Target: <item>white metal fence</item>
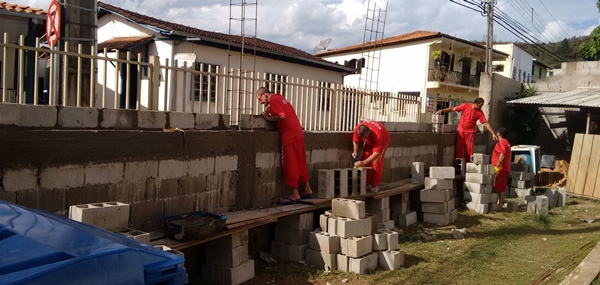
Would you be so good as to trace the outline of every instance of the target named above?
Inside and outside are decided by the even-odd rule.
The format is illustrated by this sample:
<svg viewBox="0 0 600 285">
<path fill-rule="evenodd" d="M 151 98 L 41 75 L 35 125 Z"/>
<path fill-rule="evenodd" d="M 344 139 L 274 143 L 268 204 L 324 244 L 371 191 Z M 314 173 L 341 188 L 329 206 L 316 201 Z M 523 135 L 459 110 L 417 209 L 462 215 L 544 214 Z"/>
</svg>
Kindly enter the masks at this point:
<svg viewBox="0 0 600 285">
<path fill-rule="evenodd" d="M 10 44 L 6 33 L 1 43 L 2 55 L 0 66 L 1 102 L 104 108 L 118 108 L 144 110 L 226 114 L 231 116 L 231 125 L 238 125 L 243 114 L 260 114 L 264 108 L 258 104 L 254 93 L 259 87 L 264 86 L 272 91 L 282 93 L 295 108 L 302 125 L 306 130 L 349 131 L 360 121 L 365 120 L 400 122 L 418 122 L 420 118 L 421 100 L 415 96 L 365 90 L 333 83 L 249 71 L 228 69 L 198 63 L 174 62 L 151 55 L 147 63 L 141 60 L 142 56 L 138 54 L 92 50 L 86 53 L 79 47 L 77 52 L 63 51 L 40 47 L 39 40 L 34 47 L 24 46 L 24 36 L 20 37 L 19 44 Z M 71 68 L 61 68 L 70 62 Z M 37 80 L 25 80 L 30 76 Z M 74 69 L 73 62 L 77 63 Z"/>
</svg>

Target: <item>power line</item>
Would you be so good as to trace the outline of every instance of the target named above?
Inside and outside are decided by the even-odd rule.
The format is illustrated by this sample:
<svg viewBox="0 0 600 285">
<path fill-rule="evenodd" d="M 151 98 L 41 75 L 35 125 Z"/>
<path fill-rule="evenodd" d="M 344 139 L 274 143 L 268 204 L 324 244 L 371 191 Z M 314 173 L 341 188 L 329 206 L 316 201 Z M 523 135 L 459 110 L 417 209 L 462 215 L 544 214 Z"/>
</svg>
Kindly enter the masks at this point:
<svg viewBox="0 0 600 285">
<path fill-rule="evenodd" d="M 541 0 L 539 0 L 539 1 L 546 10 L 548 13 L 552 18 L 559 26 L 567 36 L 568 37 L 570 38 L 570 36 L 564 29 L 560 24 L 553 16 L 543 3 Z"/>
</svg>

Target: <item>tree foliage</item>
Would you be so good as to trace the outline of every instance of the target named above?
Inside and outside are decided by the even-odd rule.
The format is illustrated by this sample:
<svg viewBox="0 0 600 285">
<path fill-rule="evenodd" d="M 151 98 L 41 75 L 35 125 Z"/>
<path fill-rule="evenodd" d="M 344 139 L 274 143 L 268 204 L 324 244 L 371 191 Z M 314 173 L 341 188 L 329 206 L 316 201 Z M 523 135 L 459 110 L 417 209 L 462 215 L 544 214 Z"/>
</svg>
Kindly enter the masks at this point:
<svg viewBox="0 0 600 285">
<path fill-rule="evenodd" d="M 579 47 L 579 52 L 582 58 L 587 61 L 595 61 L 600 60 L 600 27 L 596 27 L 590 35 L 590 42 L 586 44 L 587 43 L 581 43 Z"/>
<path fill-rule="evenodd" d="M 511 138 L 510 140 L 513 145 L 522 144 L 533 144 L 538 137 L 543 123 L 543 119 L 542 114 L 539 108 L 525 105 L 508 105 L 504 120 L 505 125 L 511 133 Z M 525 88 L 518 94 L 516 99 L 533 96 L 537 93 L 537 89 L 534 85 L 533 87 Z"/>
</svg>

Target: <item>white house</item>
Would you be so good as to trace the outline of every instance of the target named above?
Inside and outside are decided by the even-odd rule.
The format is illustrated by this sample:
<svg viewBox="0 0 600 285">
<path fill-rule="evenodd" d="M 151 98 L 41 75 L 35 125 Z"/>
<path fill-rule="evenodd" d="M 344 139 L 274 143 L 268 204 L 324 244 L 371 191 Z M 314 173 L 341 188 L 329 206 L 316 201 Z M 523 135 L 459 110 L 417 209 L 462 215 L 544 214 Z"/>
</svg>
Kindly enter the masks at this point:
<svg viewBox="0 0 600 285">
<path fill-rule="evenodd" d="M 224 86 L 227 81 L 219 79 L 217 74 L 226 74 L 229 68 L 234 70 L 233 74 L 239 71 L 256 72 L 263 78 L 272 80 L 268 87 L 285 95 L 294 91 L 287 89 L 293 79 L 301 78 L 305 84 L 309 82 L 321 86 L 344 83 L 344 75 L 355 72 L 355 69 L 327 61 L 292 47 L 286 46 L 256 38 L 245 37 L 245 60 L 240 68 L 240 57 L 241 37 L 199 29 L 165 21 L 116 7 L 102 2 L 98 2 L 98 50 L 101 54 L 106 47 L 110 57 L 116 57 L 116 51 L 120 51 L 119 58 L 124 59 L 127 51 L 131 51 L 135 61 L 139 53 L 141 61 L 148 62 L 151 56 L 159 56 L 161 65 L 173 66 L 175 59 L 180 59 L 179 67 L 183 67 L 183 61 L 188 68 L 211 73 L 180 78 L 167 89 L 161 87 L 166 84 L 162 80 L 173 80 L 173 74 L 161 74 L 161 84 L 158 110 L 168 110 L 189 111 L 192 104 L 199 105 L 204 109 L 231 106 L 245 108 L 256 101 L 251 91 L 244 89 L 244 98 L 240 98 L 241 103 L 232 101 L 219 94 L 225 92 L 231 92 L 236 87 Z M 120 106 L 124 107 L 125 103 L 126 84 L 125 71 L 116 85 L 114 77 L 102 79 L 103 67 L 100 63 L 99 70 L 99 83 L 105 80 L 110 92 L 117 90 Z M 129 80 L 134 82 L 129 85 L 131 95 L 137 93 L 135 81 L 138 77 L 137 70 L 130 70 Z M 149 102 L 139 102 L 142 110 Z M 135 104 L 137 98 L 130 98 L 130 104 Z M 107 70 L 116 68 L 108 65 Z M 143 73 L 140 80 L 146 80 Z M 257 54 L 253 58 L 254 48 Z M 107 105 L 114 104 L 114 100 Z"/>
<path fill-rule="evenodd" d="M 394 94 L 406 94 L 421 97 L 425 103 L 422 110 L 431 112 L 435 110 L 458 105 L 464 102 L 472 102 L 478 95 L 480 76 L 485 66 L 485 46 L 469 41 L 438 32 L 418 30 L 410 33 L 398 35 L 374 42 L 359 44 L 323 52 L 316 55 L 332 62 L 340 63 L 359 68 L 361 73 L 346 76 L 345 85 L 368 89 L 373 86 L 372 82 L 376 81 L 378 90 L 390 92 Z M 504 60 L 508 55 L 502 52 L 494 51 L 494 60 Z M 374 76 L 375 80 L 364 80 Z"/>
<path fill-rule="evenodd" d="M 506 77 L 511 78 L 519 82 L 526 83 L 530 83 L 532 79 L 533 55 L 514 43 L 510 43 L 506 44 L 495 44 L 494 49 L 501 51 L 510 55 L 506 60 L 496 60 L 492 63 L 496 66 L 504 66 L 496 71 L 496 72 Z"/>
</svg>

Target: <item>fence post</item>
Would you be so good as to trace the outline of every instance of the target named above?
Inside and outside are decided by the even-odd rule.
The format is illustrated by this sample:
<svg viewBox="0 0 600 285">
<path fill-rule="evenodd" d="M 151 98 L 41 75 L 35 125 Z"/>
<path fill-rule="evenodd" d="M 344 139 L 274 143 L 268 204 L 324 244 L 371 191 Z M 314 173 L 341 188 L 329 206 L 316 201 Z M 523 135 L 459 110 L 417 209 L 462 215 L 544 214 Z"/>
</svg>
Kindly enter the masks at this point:
<svg viewBox="0 0 600 285">
<path fill-rule="evenodd" d="M 160 60 L 159 56 L 150 56 L 150 61 L 151 67 L 149 71 L 150 84 L 148 94 L 148 109 L 157 111 L 158 109 L 159 96 L 160 76 L 161 69 Z M 166 105 L 165 108 L 166 111 Z"/>
</svg>

